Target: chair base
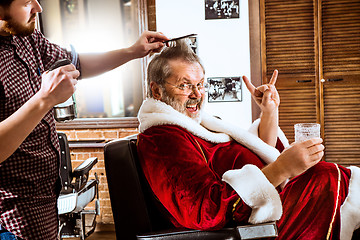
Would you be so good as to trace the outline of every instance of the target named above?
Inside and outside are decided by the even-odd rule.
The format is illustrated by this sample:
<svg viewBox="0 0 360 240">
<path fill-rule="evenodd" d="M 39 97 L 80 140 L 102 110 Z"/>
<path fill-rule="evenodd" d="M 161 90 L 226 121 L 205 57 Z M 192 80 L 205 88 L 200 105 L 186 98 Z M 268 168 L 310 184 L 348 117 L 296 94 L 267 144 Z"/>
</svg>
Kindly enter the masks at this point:
<svg viewBox="0 0 360 240">
<path fill-rule="evenodd" d="M 59 233 L 60 239 L 73 238 L 79 238 L 83 240 L 94 232 L 96 227 L 96 216 L 98 215 L 97 210 L 85 210 L 79 213 L 73 213 L 68 215 L 60 216 L 60 220 L 61 224 L 60 226 Z"/>
<path fill-rule="evenodd" d="M 59 233 L 59 239 L 74 238 L 79 238 L 83 240 L 95 231 L 96 225 L 96 217 L 100 212 L 100 202 L 98 198 L 98 180 L 95 174 L 96 180 L 89 180 L 86 186 L 78 193 L 76 193 L 76 197 L 73 199 L 71 197 L 67 203 L 65 197 L 63 201 L 59 201 L 59 206 L 64 205 L 64 206 L 71 205 L 71 212 L 64 213 L 59 215 L 60 222 Z M 93 201 L 97 197 L 95 201 L 95 205 L 94 209 L 84 210 L 85 206 L 89 203 Z M 69 202 L 75 199 L 75 203 L 73 204 Z M 65 207 L 62 208 L 65 209 Z"/>
</svg>

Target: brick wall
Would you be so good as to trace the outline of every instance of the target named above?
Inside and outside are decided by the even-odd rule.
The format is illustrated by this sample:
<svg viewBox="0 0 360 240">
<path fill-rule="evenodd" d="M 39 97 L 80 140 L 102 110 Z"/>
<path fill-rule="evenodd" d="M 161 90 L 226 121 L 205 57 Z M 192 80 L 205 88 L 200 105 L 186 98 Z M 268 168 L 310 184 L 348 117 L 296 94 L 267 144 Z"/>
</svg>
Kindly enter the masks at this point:
<svg viewBox="0 0 360 240">
<path fill-rule="evenodd" d="M 85 160 L 90 157 L 98 157 L 98 163 L 94 167 L 90 173 L 90 178 L 94 178 L 94 173 L 96 172 L 100 182 L 99 185 L 100 211 L 100 216 L 97 217 L 97 222 L 101 224 L 114 224 L 108 189 L 104 163 L 103 143 L 89 144 L 92 142 L 89 140 L 103 140 L 106 142 L 110 141 L 114 139 L 120 138 L 134 134 L 138 133 L 138 128 L 123 128 L 119 129 L 64 129 L 58 130 L 65 133 L 69 141 L 83 141 L 82 145 L 76 144 L 77 146 L 70 147 L 72 162 L 72 167 L 74 168 L 81 164 Z M 88 206 L 93 208 L 93 203 Z"/>
</svg>

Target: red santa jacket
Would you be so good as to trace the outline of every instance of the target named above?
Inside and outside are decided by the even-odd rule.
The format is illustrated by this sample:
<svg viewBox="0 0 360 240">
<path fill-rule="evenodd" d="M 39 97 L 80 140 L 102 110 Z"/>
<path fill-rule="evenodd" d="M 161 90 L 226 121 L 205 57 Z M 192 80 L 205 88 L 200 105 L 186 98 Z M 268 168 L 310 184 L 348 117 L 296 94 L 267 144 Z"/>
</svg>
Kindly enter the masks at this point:
<svg viewBox="0 0 360 240">
<path fill-rule="evenodd" d="M 359 193 L 355 183 L 349 185 L 350 176 L 359 176 L 359 170 L 353 167 L 349 170 L 340 166 L 323 162 L 298 177 L 291 180 L 280 194 L 276 190 L 261 172 L 262 167 L 277 159 L 280 153 L 277 149 L 266 144 L 257 137 L 257 126 L 259 122 L 255 123 L 249 132 L 203 113 L 200 124 L 176 111 L 172 107 L 154 99 L 147 99 L 140 110 L 139 116 L 140 124 L 140 133 L 138 143 L 138 150 L 142 167 L 152 189 L 154 193 L 170 214 L 174 225 L 190 228 L 211 230 L 220 228 L 233 218 L 239 222 L 244 221 L 255 223 L 278 220 L 278 227 L 281 232 L 280 239 L 290 239 L 294 237 L 300 239 L 319 239 L 325 237 L 330 230 L 330 239 L 346 239 L 358 225 L 360 221 L 360 214 L 350 213 L 354 206 L 360 206 L 360 201 L 353 201 Z M 279 128 L 279 138 L 284 146 L 289 146 L 286 138 Z M 317 230 L 306 222 L 310 220 L 319 221 Z M 292 212 L 299 214 L 307 213 L 299 219 Z M 302 199 L 301 203 L 296 199 Z M 303 198 L 301 194 L 308 197 Z M 298 236 L 302 234 L 303 238 Z"/>
</svg>

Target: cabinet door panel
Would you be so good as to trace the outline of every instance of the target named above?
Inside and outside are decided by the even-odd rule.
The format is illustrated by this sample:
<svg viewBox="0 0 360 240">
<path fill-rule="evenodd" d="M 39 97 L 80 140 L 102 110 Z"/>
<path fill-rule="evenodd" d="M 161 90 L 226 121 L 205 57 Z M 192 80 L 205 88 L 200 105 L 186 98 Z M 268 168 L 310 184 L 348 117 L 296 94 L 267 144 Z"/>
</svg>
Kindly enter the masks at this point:
<svg viewBox="0 0 360 240">
<path fill-rule="evenodd" d="M 290 78 L 290 75 L 297 75 L 296 78 L 303 74 L 308 76 L 314 81 L 316 69 L 315 66 L 316 58 L 315 54 L 314 27 L 314 4 L 313 0 L 292 1 L 274 0 L 261 0 L 261 9 L 263 22 L 262 33 L 262 46 L 265 51 L 262 55 L 263 67 L 263 81 L 265 81 L 266 77 L 270 77 L 275 69 L 279 70 L 278 82 L 286 81 L 284 77 Z"/>
<path fill-rule="evenodd" d="M 323 0 L 321 3 L 321 18 L 322 36 L 321 40 L 322 58 L 322 73 L 325 80 L 323 84 L 323 113 L 325 149 L 325 160 L 338 163 L 345 165 L 360 165 L 360 150 L 359 146 L 360 142 L 360 1 L 348 0 Z"/>
<path fill-rule="evenodd" d="M 360 1 L 348 0 L 323 0 L 321 3 L 321 14 L 322 36 L 322 64 L 324 79 L 331 78 L 335 75 L 347 76 L 360 75 Z"/>
<path fill-rule="evenodd" d="M 321 122 L 326 147 L 325 154 L 325 160 L 346 165 L 360 165 L 360 35 L 360 0 L 296 0 L 292 1 L 280 0 L 260 0 L 261 12 L 262 52 L 262 68 L 263 84 L 270 77 L 274 69 L 279 69 L 277 87 L 281 98 L 279 124 L 292 143 L 294 136 L 293 124 L 300 122 Z M 324 83 L 320 83 L 320 79 L 325 79 Z"/>
<path fill-rule="evenodd" d="M 325 161 L 334 162 L 344 165 L 356 165 L 360 166 L 360 88 L 360 84 L 353 82 L 348 83 L 345 78 L 343 81 L 334 83 L 328 82 L 324 84 L 324 106 L 325 122 L 324 126 L 325 132 Z"/>
<path fill-rule="evenodd" d="M 308 87 L 296 88 L 277 88 L 280 96 L 281 102 L 279 110 L 280 113 L 279 118 L 279 124 L 282 129 L 289 140 L 290 143 L 294 141 L 294 124 L 298 123 L 307 122 L 316 122 L 316 107 L 315 105 L 316 101 L 313 86 L 306 86 Z"/>
<path fill-rule="evenodd" d="M 291 143 L 294 141 L 294 124 L 301 122 L 316 122 L 317 116 L 316 98 L 317 60 L 317 47 L 315 39 L 315 4 L 313 0 L 292 1 L 276 0 L 262 0 L 261 3 L 262 20 L 263 24 L 262 29 L 262 49 L 263 82 L 270 78 L 275 69 L 279 69 L 279 75 L 276 85 L 280 95 L 281 102 L 279 110 L 279 124 Z"/>
</svg>

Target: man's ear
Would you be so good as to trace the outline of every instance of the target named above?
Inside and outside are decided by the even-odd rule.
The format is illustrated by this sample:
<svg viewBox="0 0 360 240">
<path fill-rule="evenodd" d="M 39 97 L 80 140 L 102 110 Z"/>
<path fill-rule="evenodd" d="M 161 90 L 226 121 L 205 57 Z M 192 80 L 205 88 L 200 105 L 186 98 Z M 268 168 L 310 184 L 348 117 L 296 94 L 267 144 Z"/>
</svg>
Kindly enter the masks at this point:
<svg viewBox="0 0 360 240">
<path fill-rule="evenodd" d="M 150 87 L 152 94 L 153 98 L 159 100 L 162 98 L 162 90 L 158 84 L 154 82 L 152 82 L 150 83 Z"/>
</svg>

